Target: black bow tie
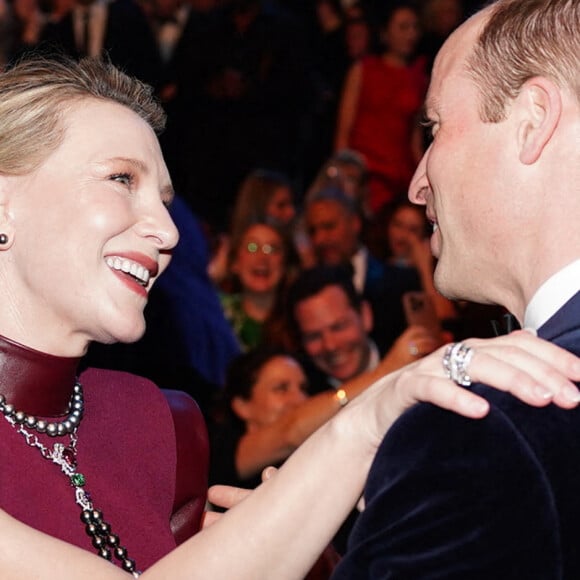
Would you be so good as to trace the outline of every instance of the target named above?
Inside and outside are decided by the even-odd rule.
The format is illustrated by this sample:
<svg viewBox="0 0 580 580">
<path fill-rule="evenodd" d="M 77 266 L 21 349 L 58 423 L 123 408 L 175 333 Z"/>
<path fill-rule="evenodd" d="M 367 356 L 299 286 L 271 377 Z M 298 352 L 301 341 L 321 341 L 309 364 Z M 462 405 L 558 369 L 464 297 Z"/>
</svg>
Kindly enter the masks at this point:
<svg viewBox="0 0 580 580">
<path fill-rule="evenodd" d="M 519 324 L 515 317 L 509 313 L 503 314 L 502 321 L 492 320 L 490 321 L 496 336 L 499 336 L 511 333 L 511 332 L 520 328 Z"/>
</svg>

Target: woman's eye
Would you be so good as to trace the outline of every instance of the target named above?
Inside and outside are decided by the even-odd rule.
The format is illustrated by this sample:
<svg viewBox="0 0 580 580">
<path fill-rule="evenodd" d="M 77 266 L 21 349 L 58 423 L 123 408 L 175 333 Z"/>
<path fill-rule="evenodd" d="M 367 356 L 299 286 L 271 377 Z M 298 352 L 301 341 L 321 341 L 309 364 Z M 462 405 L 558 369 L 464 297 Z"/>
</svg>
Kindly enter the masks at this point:
<svg viewBox="0 0 580 580">
<path fill-rule="evenodd" d="M 115 174 L 111 175 L 110 179 L 113 181 L 123 184 L 127 186 L 131 186 L 133 182 L 133 177 L 131 174 L 127 173 L 117 173 L 119 174 Z"/>
</svg>

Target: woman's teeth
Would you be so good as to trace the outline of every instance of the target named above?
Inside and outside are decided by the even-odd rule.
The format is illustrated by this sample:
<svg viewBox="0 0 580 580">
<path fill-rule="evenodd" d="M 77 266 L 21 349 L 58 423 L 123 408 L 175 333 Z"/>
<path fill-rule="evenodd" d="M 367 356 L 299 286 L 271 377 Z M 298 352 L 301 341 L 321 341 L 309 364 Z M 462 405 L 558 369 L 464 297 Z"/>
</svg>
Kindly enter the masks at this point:
<svg viewBox="0 0 580 580">
<path fill-rule="evenodd" d="M 125 258 L 115 257 L 108 257 L 106 260 L 107 265 L 114 270 L 121 271 L 134 277 L 142 286 L 146 286 L 150 277 L 149 271 L 143 266 L 135 262 Z"/>
</svg>

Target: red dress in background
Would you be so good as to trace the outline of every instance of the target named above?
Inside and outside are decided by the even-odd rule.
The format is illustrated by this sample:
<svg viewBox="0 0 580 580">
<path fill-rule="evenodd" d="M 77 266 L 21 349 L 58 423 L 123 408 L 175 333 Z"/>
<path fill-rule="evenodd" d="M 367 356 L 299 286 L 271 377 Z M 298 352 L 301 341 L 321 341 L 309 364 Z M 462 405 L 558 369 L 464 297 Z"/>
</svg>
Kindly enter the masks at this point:
<svg viewBox="0 0 580 580">
<path fill-rule="evenodd" d="M 370 175 L 370 208 L 375 213 L 385 204 L 405 194 L 416 165 L 411 148 L 411 136 L 416 126 L 423 103 L 427 85 L 427 78 L 424 59 L 418 59 L 409 67 L 397 67 L 387 63 L 381 56 L 368 56 L 361 61 L 362 71 L 361 86 L 357 110 L 349 140 L 349 147 L 362 153 L 366 158 Z"/>
</svg>

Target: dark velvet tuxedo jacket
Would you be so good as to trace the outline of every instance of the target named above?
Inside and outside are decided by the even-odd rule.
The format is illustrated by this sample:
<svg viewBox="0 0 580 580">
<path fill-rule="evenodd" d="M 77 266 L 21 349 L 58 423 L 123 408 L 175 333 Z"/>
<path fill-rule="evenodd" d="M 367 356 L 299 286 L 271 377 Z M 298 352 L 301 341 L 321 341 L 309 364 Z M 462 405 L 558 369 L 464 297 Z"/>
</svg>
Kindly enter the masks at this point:
<svg viewBox="0 0 580 580">
<path fill-rule="evenodd" d="M 384 579 L 539 580 L 580 580 L 580 409 L 569 411 L 550 405 L 544 408 L 531 408 L 509 395 L 479 384 L 470 387 L 491 402 L 492 410 L 483 420 L 470 420 L 427 404 L 414 406 L 396 422 L 380 446 L 369 476 L 365 493 L 366 507 L 350 537 L 348 551 L 332 580 Z M 539 330 L 539 335 L 580 355 L 580 293 L 578 293 Z"/>
</svg>

